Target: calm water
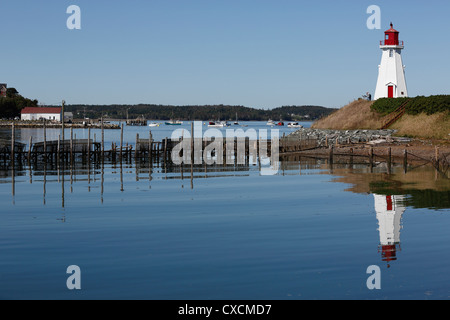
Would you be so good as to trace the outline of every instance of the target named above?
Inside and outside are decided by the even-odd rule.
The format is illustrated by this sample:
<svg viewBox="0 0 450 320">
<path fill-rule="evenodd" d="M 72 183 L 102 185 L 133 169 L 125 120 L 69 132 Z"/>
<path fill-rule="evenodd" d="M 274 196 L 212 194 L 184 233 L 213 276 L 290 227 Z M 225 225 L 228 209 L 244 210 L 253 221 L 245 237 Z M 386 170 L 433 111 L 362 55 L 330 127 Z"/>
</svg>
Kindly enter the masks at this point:
<svg viewBox="0 0 450 320">
<path fill-rule="evenodd" d="M 179 168 L 154 168 L 150 174 L 147 164 L 108 164 L 88 167 L 64 168 L 16 168 L 13 179 L 11 170 L 0 171 L 0 299 L 322 299 L 448 299 L 450 295 L 450 233 L 450 184 L 448 178 L 427 167 L 412 168 L 405 174 L 402 168 L 395 168 L 392 175 L 386 175 L 387 170 L 382 164 L 370 171 L 365 165 L 335 165 L 330 169 L 324 161 L 294 158 L 283 162 L 277 175 L 261 176 L 257 167 L 197 168 L 192 172 L 186 167 L 182 175 Z M 80 266 L 82 291 L 69 291 L 66 286 L 66 268 L 72 265 Z M 381 290 L 370 291 L 366 286 L 368 266 L 376 265 L 381 268 Z"/>
</svg>

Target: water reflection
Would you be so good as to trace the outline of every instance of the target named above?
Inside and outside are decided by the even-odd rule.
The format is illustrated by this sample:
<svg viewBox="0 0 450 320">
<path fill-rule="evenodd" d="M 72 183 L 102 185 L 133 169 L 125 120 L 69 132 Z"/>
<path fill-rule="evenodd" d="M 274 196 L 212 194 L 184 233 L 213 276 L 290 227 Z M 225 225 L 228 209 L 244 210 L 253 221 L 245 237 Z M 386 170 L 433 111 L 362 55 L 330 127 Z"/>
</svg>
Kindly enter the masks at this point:
<svg viewBox="0 0 450 320">
<path fill-rule="evenodd" d="M 377 165 L 354 162 L 353 158 L 347 163 L 328 164 L 328 159 L 318 159 L 296 156 L 284 159 L 280 163 L 278 176 L 302 176 L 310 174 L 332 175 L 334 182 L 344 183 L 349 186 L 345 191 L 373 196 L 379 236 L 378 251 L 381 257 L 381 261 L 385 262 L 388 268 L 399 258 L 398 254 L 401 250 L 401 235 L 403 217 L 408 207 L 441 210 L 450 208 L 450 177 L 437 172 L 435 168 L 428 166 L 411 167 L 406 174 L 403 166 L 381 164 Z M 189 180 L 190 189 L 195 189 L 195 179 L 217 179 L 233 177 L 258 177 L 261 173 L 261 161 L 248 161 L 244 164 L 218 165 L 197 164 L 175 166 L 159 162 L 134 161 L 128 158 L 127 161 L 85 163 L 77 162 L 73 165 L 57 162 L 26 166 L 0 167 L 0 183 L 11 183 L 12 201 L 15 205 L 17 183 L 42 184 L 42 203 L 46 207 L 48 198 L 48 184 L 60 184 L 60 206 L 64 209 L 66 205 L 66 183 L 70 184 L 70 193 L 74 193 L 74 184 L 87 185 L 87 190 L 90 194 L 93 188 L 100 190 L 99 199 L 101 204 L 105 204 L 105 186 L 116 188 L 122 193 L 133 192 L 135 188 L 127 189 L 127 185 L 138 183 L 147 185 L 151 189 L 152 181 L 161 180 L 166 182 L 180 180 L 180 188 L 184 188 L 184 181 Z M 64 210 L 60 221 L 65 221 Z"/>
<path fill-rule="evenodd" d="M 404 205 L 405 201 L 405 196 L 393 195 L 382 195 L 374 194 L 376 215 L 377 217 L 379 228 L 378 228 L 380 239 L 380 245 L 379 249 L 382 257 L 382 261 L 387 262 L 389 268 L 391 262 L 397 260 L 397 252 L 401 250 L 400 243 L 400 234 L 402 227 L 402 218 L 406 209 Z"/>
</svg>

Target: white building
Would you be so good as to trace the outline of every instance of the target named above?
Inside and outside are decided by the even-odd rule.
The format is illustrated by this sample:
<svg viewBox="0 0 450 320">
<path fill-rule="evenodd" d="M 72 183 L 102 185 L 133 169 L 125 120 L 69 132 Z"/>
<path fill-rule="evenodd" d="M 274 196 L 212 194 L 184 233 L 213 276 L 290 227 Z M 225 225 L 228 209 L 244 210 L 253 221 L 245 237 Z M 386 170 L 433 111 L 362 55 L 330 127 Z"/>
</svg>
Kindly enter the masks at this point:
<svg viewBox="0 0 450 320">
<path fill-rule="evenodd" d="M 26 107 L 28 108 L 24 108 L 21 112 L 21 120 L 28 121 L 35 121 L 44 120 L 59 122 L 61 121 L 61 117 L 62 109 L 61 107 L 56 108 L 40 107 Z"/>
<path fill-rule="evenodd" d="M 408 97 L 407 87 L 405 77 L 405 67 L 403 64 L 401 52 L 404 48 L 404 44 L 403 41 L 399 41 L 399 32 L 393 28 L 392 22 L 391 24 L 391 28 L 385 32 L 385 40 L 381 41 L 380 48 L 382 51 L 382 56 L 381 63 L 379 66 L 379 73 L 374 99 Z"/>
<path fill-rule="evenodd" d="M 406 209 L 404 204 L 405 198 L 404 196 L 395 195 L 391 196 L 381 195 L 374 194 L 375 202 L 375 208 L 379 225 L 380 245 L 382 260 L 389 263 L 389 262 L 397 260 L 397 252 L 400 247 L 400 234 L 402 227 L 402 217 Z"/>
</svg>

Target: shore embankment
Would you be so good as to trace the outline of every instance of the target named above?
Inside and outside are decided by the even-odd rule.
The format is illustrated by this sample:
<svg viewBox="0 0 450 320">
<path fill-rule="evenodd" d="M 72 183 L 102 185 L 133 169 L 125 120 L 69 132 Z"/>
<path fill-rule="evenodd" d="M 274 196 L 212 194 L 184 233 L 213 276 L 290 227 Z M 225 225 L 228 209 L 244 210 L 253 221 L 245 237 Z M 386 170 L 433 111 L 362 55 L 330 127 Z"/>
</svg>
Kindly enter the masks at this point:
<svg viewBox="0 0 450 320">
<path fill-rule="evenodd" d="M 359 99 L 351 103 L 328 116 L 315 122 L 311 128 L 318 129 L 349 130 L 374 130 L 382 128 L 392 117 L 395 113 L 382 114 L 372 109 L 375 102 Z M 446 110 L 430 114 L 419 112 L 412 114 L 407 113 L 402 114 L 396 122 L 389 126 L 389 129 L 396 130 L 395 135 L 420 139 L 437 140 L 446 140 L 450 143 L 450 111 Z M 440 110 L 436 105 L 436 110 Z"/>
<path fill-rule="evenodd" d="M 365 157 L 373 161 L 390 161 L 395 159 L 409 163 L 424 163 L 426 162 L 435 163 L 439 162 L 446 165 L 450 163 L 450 144 L 445 140 L 437 140 L 396 137 L 396 130 L 334 130 L 307 128 L 303 128 L 287 136 L 287 140 L 294 144 L 298 141 L 316 141 L 316 148 L 295 152 L 295 153 L 307 156 L 325 158 L 340 156 L 358 156 Z"/>
</svg>

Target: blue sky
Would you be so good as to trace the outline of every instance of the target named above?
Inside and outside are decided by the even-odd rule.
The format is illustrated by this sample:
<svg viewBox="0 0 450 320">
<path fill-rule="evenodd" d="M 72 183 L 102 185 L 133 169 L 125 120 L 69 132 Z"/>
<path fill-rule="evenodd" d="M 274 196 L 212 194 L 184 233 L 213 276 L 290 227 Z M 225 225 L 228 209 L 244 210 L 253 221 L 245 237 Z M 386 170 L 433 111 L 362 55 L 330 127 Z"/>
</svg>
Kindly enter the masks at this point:
<svg viewBox="0 0 450 320">
<path fill-rule="evenodd" d="M 0 27 L 2 31 L 0 81 L 17 88 L 22 95 L 37 99 L 44 104 L 57 104 L 64 99 L 69 104 L 130 104 L 145 103 L 182 105 L 227 104 L 261 108 L 271 108 L 287 105 L 320 105 L 328 107 L 341 107 L 368 91 L 374 92 L 381 55 L 379 43 L 392 20 L 406 46 L 403 53 L 408 89 L 411 96 L 441 94 L 450 94 L 450 18 L 450 2 L 441 0 L 421 1 L 372 1 L 214 0 L 130 0 L 126 1 L 48 0 L 3 0 L 0 4 Z M 378 5 L 381 9 L 382 30 L 370 30 L 365 26 L 369 15 L 365 12 L 370 5 Z M 81 30 L 68 30 L 65 24 L 70 15 L 65 12 L 69 5 L 78 5 L 81 9 Z"/>
</svg>

